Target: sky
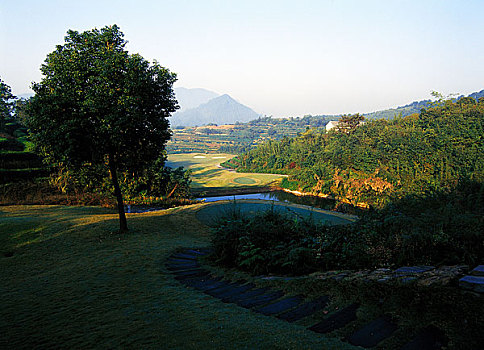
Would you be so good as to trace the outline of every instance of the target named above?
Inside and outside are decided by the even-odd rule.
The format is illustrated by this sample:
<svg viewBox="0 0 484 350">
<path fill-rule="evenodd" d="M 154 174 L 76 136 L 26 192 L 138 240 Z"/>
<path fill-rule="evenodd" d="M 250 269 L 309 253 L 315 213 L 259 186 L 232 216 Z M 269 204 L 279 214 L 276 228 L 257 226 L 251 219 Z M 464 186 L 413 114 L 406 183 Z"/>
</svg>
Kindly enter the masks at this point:
<svg viewBox="0 0 484 350">
<path fill-rule="evenodd" d="M 43 79 L 39 69 L 48 54 L 63 42 L 68 29 L 82 31 L 117 24 L 125 35 L 129 53 L 138 53 L 150 61 L 156 60 L 179 76 L 175 87 L 203 88 L 222 94 L 227 94 L 261 114 L 277 117 L 350 113 L 365 113 L 399 106 L 430 97 L 431 90 L 447 95 L 454 93 L 467 94 L 484 89 L 484 0 L 354 0 L 233 0 L 137 0 L 133 1 L 75 0 L 26 0 L 18 1 L 0 0 L 0 77 L 17 95 L 31 92 L 31 83 Z"/>
</svg>

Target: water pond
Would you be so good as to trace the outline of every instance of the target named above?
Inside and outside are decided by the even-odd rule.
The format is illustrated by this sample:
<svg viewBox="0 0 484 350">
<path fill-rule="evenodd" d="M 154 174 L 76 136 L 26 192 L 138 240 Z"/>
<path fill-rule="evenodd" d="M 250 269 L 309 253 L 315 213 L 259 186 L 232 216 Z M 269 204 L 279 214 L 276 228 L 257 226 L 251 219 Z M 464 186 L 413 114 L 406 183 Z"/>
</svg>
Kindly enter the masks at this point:
<svg viewBox="0 0 484 350">
<path fill-rule="evenodd" d="M 336 203 L 335 200 L 312 196 L 298 196 L 282 191 L 274 191 L 270 192 L 232 195 L 220 196 L 206 197 L 196 198 L 199 200 L 203 200 L 206 202 L 212 202 L 226 200 L 234 200 L 247 199 L 258 200 L 256 199 L 273 201 L 277 202 L 290 203 L 309 206 L 322 209 L 330 210 L 334 208 Z"/>
</svg>

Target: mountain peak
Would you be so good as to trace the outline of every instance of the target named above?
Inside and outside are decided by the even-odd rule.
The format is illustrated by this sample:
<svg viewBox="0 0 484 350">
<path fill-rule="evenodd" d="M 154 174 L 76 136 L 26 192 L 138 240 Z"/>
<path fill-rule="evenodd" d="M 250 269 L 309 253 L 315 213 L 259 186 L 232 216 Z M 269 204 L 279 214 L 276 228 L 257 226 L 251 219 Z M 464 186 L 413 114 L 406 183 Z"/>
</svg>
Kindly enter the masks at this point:
<svg viewBox="0 0 484 350">
<path fill-rule="evenodd" d="M 257 118 L 259 115 L 248 107 L 238 102 L 227 94 L 223 94 L 212 99 L 198 107 L 175 113 L 171 119 L 171 125 L 176 126 L 198 126 L 211 123 L 220 124 L 233 124 L 237 122 L 246 122 Z"/>
</svg>

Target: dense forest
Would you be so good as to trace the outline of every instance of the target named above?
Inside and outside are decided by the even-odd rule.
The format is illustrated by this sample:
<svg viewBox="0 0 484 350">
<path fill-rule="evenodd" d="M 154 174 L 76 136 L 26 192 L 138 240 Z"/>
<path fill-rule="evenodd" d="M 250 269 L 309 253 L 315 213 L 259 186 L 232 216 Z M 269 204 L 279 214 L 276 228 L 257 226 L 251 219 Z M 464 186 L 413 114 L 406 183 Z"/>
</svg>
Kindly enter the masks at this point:
<svg viewBox="0 0 484 350">
<path fill-rule="evenodd" d="M 463 98 L 456 102 L 448 101 L 410 116 L 397 118 L 391 121 L 383 120 L 361 122 L 362 116 L 343 116 L 337 127 L 328 132 L 311 129 L 297 137 L 267 142 L 225 163 L 243 171 L 284 173 L 290 176 L 282 182 L 282 187 L 317 194 L 331 195 L 342 202 L 365 205 L 370 209 L 362 212 L 356 224 L 320 227 L 310 222 L 293 222 L 270 212 L 258 217 L 229 217 L 221 223 L 214 241 L 218 258 L 226 264 L 247 269 L 254 273 L 298 273 L 324 269 L 351 268 L 355 269 L 407 265 L 478 264 L 484 257 L 484 99 Z M 341 204 L 339 209 L 345 209 L 346 204 Z M 286 232 L 294 233 L 288 239 Z"/>
<path fill-rule="evenodd" d="M 351 202 L 352 204 L 363 203 L 376 207 L 382 207 L 393 199 L 401 198 L 407 195 L 424 195 L 452 188 L 460 180 L 468 180 L 482 183 L 484 178 L 483 136 L 484 124 L 484 99 L 477 101 L 472 98 L 463 98 L 456 102 L 447 101 L 438 106 L 424 110 L 418 114 L 392 120 L 377 120 L 367 121 L 361 126 L 341 123 L 339 127 L 327 133 L 323 130 L 309 130 L 295 138 L 285 138 L 279 141 L 269 141 L 231 161 L 231 165 L 242 171 L 281 173 L 290 174 L 289 180 L 283 183 L 283 187 L 315 194 L 326 194 Z M 349 124 L 353 117 L 347 117 Z"/>
</svg>

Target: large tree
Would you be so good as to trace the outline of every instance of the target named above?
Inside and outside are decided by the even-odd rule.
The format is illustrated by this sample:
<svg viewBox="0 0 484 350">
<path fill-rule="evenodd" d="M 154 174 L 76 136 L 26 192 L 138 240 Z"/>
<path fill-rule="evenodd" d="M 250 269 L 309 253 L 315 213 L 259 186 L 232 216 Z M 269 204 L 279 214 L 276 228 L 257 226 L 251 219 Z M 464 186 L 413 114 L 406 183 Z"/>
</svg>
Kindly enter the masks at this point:
<svg viewBox="0 0 484 350">
<path fill-rule="evenodd" d="M 28 125 L 32 133 L 33 140 L 44 153 L 65 166 L 76 169 L 86 166 L 109 169 L 113 188 L 117 201 L 121 232 L 127 230 L 127 226 L 122 195 L 119 186 L 118 173 L 123 172 L 137 173 L 161 156 L 166 142 L 171 135 L 167 118 L 178 108 L 172 87 L 177 75 L 155 62 L 151 64 L 138 54 L 129 54 L 125 49 L 126 42 L 118 26 L 114 25 L 81 33 L 71 30 L 67 32 L 64 45 L 58 45 L 54 51 L 48 55 L 40 70 L 44 76 L 40 83 L 32 84 L 35 94 L 28 106 Z"/>
</svg>

